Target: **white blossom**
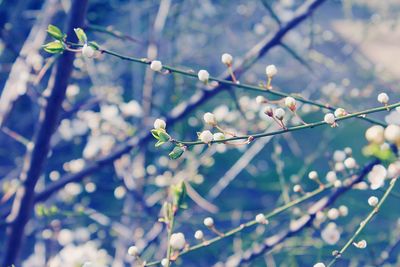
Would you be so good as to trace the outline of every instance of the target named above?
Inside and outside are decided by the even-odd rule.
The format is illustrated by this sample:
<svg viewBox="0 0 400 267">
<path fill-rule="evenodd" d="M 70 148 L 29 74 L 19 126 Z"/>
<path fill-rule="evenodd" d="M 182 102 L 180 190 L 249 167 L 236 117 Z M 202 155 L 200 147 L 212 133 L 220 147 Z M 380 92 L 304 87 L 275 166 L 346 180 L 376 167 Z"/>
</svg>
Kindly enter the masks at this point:
<svg viewBox="0 0 400 267">
<path fill-rule="evenodd" d="M 225 135 L 223 133 L 219 132 L 218 133 L 214 133 L 213 136 L 213 140 L 218 141 L 224 140 L 225 139 Z"/>
<path fill-rule="evenodd" d="M 206 83 L 208 82 L 209 78 L 210 75 L 209 75 L 208 71 L 204 70 L 200 70 L 198 73 L 198 78 L 201 82 Z"/>
<path fill-rule="evenodd" d="M 335 118 L 334 114 L 330 113 L 326 113 L 328 114 L 325 114 L 324 119 L 325 123 L 329 124 L 333 126 L 335 125 Z"/>
<path fill-rule="evenodd" d="M 268 65 L 266 68 L 266 75 L 270 78 L 271 78 L 276 75 L 278 71 L 277 70 L 276 66 L 274 65 Z"/>
<path fill-rule="evenodd" d="M 82 47 L 82 55 L 83 55 L 88 58 L 90 58 L 94 57 L 95 53 L 95 49 L 91 46 L 86 44 Z"/>
<path fill-rule="evenodd" d="M 340 232 L 337 228 L 336 224 L 332 222 L 331 221 L 321 232 L 321 236 L 322 238 L 326 243 L 330 245 L 334 245 L 339 241 L 340 237 Z"/>
<path fill-rule="evenodd" d="M 209 217 L 208 217 L 206 218 L 205 218 L 203 222 L 206 227 L 210 227 L 214 226 L 214 222 L 213 218 Z"/>
<path fill-rule="evenodd" d="M 170 246 L 175 250 L 179 250 L 183 249 L 186 243 L 185 237 L 184 234 L 179 232 L 180 233 L 175 233 L 171 235 L 170 240 Z"/>
<path fill-rule="evenodd" d="M 275 109 L 274 113 L 276 118 L 279 120 L 283 120 L 284 116 L 285 116 L 285 112 L 284 109 L 280 108 L 276 108 L 278 109 Z"/>
<path fill-rule="evenodd" d="M 370 182 L 370 186 L 372 190 L 375 190 L 383 186 L 384 184 L 385 179 L 387 176 L 387 172 L 386 168 L 382 165 L 378 164 L 379 165 L 375 165 L 369 173 L 368 176 L 368 181 Z"/>
<path fill-rule="evenodd" d="M 358 248 L 363 249 L 367 247 L 367 243 L 366 240 L 362 240 L 358 242 L 354 242 L 353 245 Z"/>
<path fill-rule="evenodd" d="M 392 143 L 396 143 L 396 144 L 400 142 L 400 126 L 393 124 L 389 124 L 384 131 L 384 136 L 386 140 Z"/>
<path fill-rule="evenodd" d="M 389 96 L 385 93 L 380 93 L 377 98 L 378 102 L 382 103 L 383 104 L 387 104 L 389 100 Z"/>
<path fill-rule="evenodd" d="M 204 130 L 206 131 L 201 132 L 199 136 L 199 139 L 203 142 L 207 144 L 211 142 L 212 140 L 213 142 L 213 134 L 208 130 Z"/>
<path fill-rule="evenodd" d="M 194 235 L 195 239 L 200 240 L 202 240 L 204 237 L 204 235 L 202 231 L 201 230 L 197 230 Z"/>
<path fill-rule="evenodd" d="M 348 114 L 346 110 L 342 108 L 337 108 L 334 112 L 335 117 L 339 118 L 340 117 L 346 116 Z"/>
<path fill-rule="evenodd" d="M 163 66 L 161 61 L 155 60 L 151 62 L 150 67 L 153 71 L 157 71 L 158 72 L 162 70 Z"/>
<path fill-rule="evenodd" d="M 290 110 L 294 111 L 296 108 L 296 100 L 292 97 L 289 96 L 285 98 L 285 106 L 289 108 Z"/>
<path fill-rule="evenodd" d="M 215 126 L 217 123 L 215 116 L 213 113 L 208 112 L 203 115 L 203 120 L 204 120 L 206 124 L 208 124 L 212 126 Z"/>
<path fill-rule="evenodd" d="M 365 133 L 365 137 L 369 143 L 370 142 L 376 144 L 382 144 L 384 141 L 384 129 L 382 126 L 378 125 L 374 125 L 367 129 L 367 130 Z"/>
<path fill-rule="evenodd" d="M 374 207 L 378 204 L 379 200 L 376 196 L 372 196 L 368 198 L 368 204 L 373 207 Z"/>
<path fill-rule="evenodd" d="M 128 254 L 131 256 L 137 256 L 139 255 L 139 251 L 137 247 L 135 246 L 130 246 L 128 249 Z"/>
<path fill-rule="evenodd" d="M 356 168 L 357 164 L 354 158 L 352 157 L 348 157 L 350 158 L 345 159 L 344 164 L 347 169 L 352 169 Z"/>
<path fill-rule="evenodd" d="M 166 127 L 166 122 L 164 120 L 160 119 L 156 119 L 153 126 L 154 126 L 154 129 L 165 129 Z"/>
<path fill-rule="evenodd" d="M 221 59 L 222 63 L 228 66 L 230 66 L 232 64 L 233 60 L 233 59 L 232 55 L 228 54 L 229 53 L 224 53 L 223 55 L 222 53 Z"/>
<path fill-rule="evenodd" d="M 260 213 L 261 214 L 257 214 L 255 218 L 255 221 L 260 224 L 268 224 L 268 220 L 266 218 L 264 214 Z"/>
</svg>

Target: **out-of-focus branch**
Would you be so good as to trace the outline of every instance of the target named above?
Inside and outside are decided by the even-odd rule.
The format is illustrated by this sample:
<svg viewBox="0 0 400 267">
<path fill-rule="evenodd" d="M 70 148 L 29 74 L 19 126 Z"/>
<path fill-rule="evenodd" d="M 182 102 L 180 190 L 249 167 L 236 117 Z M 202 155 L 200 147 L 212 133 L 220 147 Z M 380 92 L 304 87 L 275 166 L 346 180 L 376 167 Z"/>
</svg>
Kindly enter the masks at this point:
<svg viewBox="0 0 400 267">
<path fill-rule="evenodd" d="M 146 143 L 153 138 L 149 132 L 150 131 L 146 131 L 122 145 L 110 154 L 95 161 L 90 164 L 86 168 L 79 172 L 74 174 L 69 174 L 62 177 L 56 182 L 52 184 L 43 191 L 37 194 L 34 201 L 44 201 L 55 192 L 62 188 L 67 184 L 74 181 L 79 181 L 88 175 L 93 173 L 101 168 L 110 164 L 116 159 L 129 152 L 134 148 Z M 316 10 L 325 0 L 314 0 L 308 1 L 298 9 L 295 16 L 288 24 L 283 27 L 273 36 L 264 39 L 257 44 L 248 52 L 243 61 L 234 71 L 237 78 L 250 68 L 253 64 L 273 47 L 280 44 L 281 39 L 291 30 L 297 26 Z M 191 112 L 218 93 L 227 88 L 226 85 L 221 84 L 214 89 L 210 91 L 203 90 L 195 94 L 187 101 L 182 103 L 172 110 L 167 119 L 167 124 L 171 126 Z M 221 76 L 221 79 L 230 80 L 230 75 Z"/>
<path fill-rule="evenodd" d="M 283 242 L 287 239 L 297 234 L 306 228 L 310 227 L 315 219 L 317 213 L 325 209 L 330 206 L 341 196 L 352 188 L 352 186 L 362 181 L 375 165 L 379 164 L 380 160 L 376 159 L 362 168 L 356 176 L 349 181 L 349 183 L 346 183 L 341 187 L 337 189 L 328 197 L 324 198 L 312 205 L 309 209 L 309 214 L 305 215 L 299 219 L 296 223 L 296 227 L 292 227 L 284 232 L 279 233 L 271 237 L 266 239 L 258 248 L 246 252 L 238 258 L 236 262 L 240 266 L 245 263 L 247 263 L 264 254 L 277 246 Z"/>
<path fill-rule="evenodd" d="M 34 204 L 34 199 L 35 195 L 34 190 L 37 182 L 42 172 L 50 147 L 50 140 L 59 122 L 59 114 L 61 110 L 62 101 L 64 100 L 67 86 L 73 67 L 73 62 L 75 55 L 71 53 L 65 53 L 60 57 L 55 74 L 54 84 L 44 109 L 40 111 L 39 125 L 34 138 L 33 145 L 29 146 L 26 155 L 23 168 L 20 177 L 22 185 L 18 190 L 14 200 L 11 212 L 7 220 L 13 222 L 9 228 L 9 235 L 5 250 L 5 257 L 3 262 L 3 266 L 10 266 L 16 263 L 23 239 L 25 227 L 30 217 Z M 74 0 L 71 9 L 67 32 L 69 36 L 74 36 L 74 28 L 82 27 L 86 12 L 87 0 Z"/>
</svg>

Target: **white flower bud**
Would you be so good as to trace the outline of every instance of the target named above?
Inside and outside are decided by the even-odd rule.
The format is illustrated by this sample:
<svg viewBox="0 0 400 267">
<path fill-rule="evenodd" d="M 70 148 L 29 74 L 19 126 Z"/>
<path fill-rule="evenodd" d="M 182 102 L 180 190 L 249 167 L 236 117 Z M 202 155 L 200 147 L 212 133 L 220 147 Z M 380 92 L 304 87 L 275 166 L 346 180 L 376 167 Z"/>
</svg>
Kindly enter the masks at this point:
<svg viewBox="0 0 400 267">
<path fill-rule="evenodd" d="M 91 46 L 86 44 L 82 47 L 82 55 L 83 55 L 88 58 L 90 58 L 94 57 L 95 53 L 95 49 Z"/>
<path fill-rule="evenodd" d="M 334 183 L 334 187 L 337 188 L 341 187 L 342 186 L 342 182 L 340 180 L 336 180 Z"/>
<path fill-rule="evenodd" d="M 205 218 L 203 222 L 206 227 L 212 227 L 214 226 L 214 222 L 213 218 L 209 217 L 208 217 L 206 218 Z"/>
<path fill-rule="evenodd" d="M 265 103 L 265 97 L 261 96 L 257 96 L 256 99 L 256 103 L 260 105 L 261 104 Z"/>
<path fill-rule="evenodd" d="M 213 113 L 208 112 L 204 114 L 203 118 L 206 124 L 208 124 L 212 126 L 215 126 L 217 123 L 215 116 Z"/>
<path fill-rule="evenodd" d="M 198 73 L 198 77 L 201 82 L 206 83 L 208 82 L 209 78 L 210 75 L 209 75 L 208 71 L 204 70 L 200 70 Z"/>
<path fill-rule="evenodd" d="M 374 207 L 378 204 L 379 200 L 376 196 L 372 196 L 368 198 L 368 204 L 373 207 Z"/>
<path fill-rule="evenodd" d="M 347 158 L 344 162 L 345 167 L 348 169 L 352 169 L 356 167 L 357 165 L 355 159 L 351 157 Z"/>
<path fill-rule="evenodd" d="M 255 218 L 255 221 L 260 224 L 267 224 L 269 223 L 264 214 L 260 213 L 261 214 L 257 214 Z"/>
<path fill-rule="evenodd" d="M 325 123 L 329 124 L 333 126 L 335 123 L 335 118 L 334 114 L 330 113 L 327 113 L 324 117 L 324 119 Z"/>
<path fill-rule="evenodd" d="M 335 172 L 333 171 L 329 171 L 326 175 L 326 180 L 330 183 L 332 183 L 336 181 L 337 180 L 337 176 Z"/>
<path fill-rule="evenodd" d="M 334 166 L 334 170 L 337 172 L 341 172 L 345 170 L 345 166 L 343 162 L 336 162 Z"/>
<path fill-rule="evenodd" d="M 315 264 L 314 263 L 313 267 L 325 267 L 325 264 L 321 262 L 319 262 Z"/>
<path fill-rule="evenodd" d="M 354 246 L 358 248 L 363 249 L 367 247 L 367 242 L 364 240 L 362 240 L 356 243 L 355 241 L 353 244 Z"/>
<path fill-rule="evenodd" d="M 156 119 L 153 126 L 154 126 L 154 129 L 165 129 L 166 127 L 166 122 L 164 120 L 160 119 Z"/>
<path fill-rule="evenodd" d="M 347 111 L 345 109 L 341 108 L 337 108 L 334 113 L 335 117 L 340 118 L 338 117 L 342 117 L 348 115 Z"/>
<path fill-rule="evenodd" d="M 339 211 L 340 215 L 344 217 L 348 215 L 348 210 L 347 206 L 343 205 L 342 205 L 340 206 L 339 207 Z"/>
<path fill-rule="evenodd" d="M 285 112 L 284 109 L 280 108 L 276 108 L 278 109 L 275 109 L 274 113 L 276 118 L 279 120 L 283 120 L 284 116 L 285 116 Z"/>
<path fill-rule="evenodd" d="M 389 100 L 389 96 L 385 93 L 380 93 L 377 98 L 378 102 L 379 102 L 386 105 L 387 104 Z"/>
<path fill-rule="evenodd" d="M 183 233 L 175 233 L 171 235 L 170 240 L 170 246 L 175 250 L 179 250 L 183 249 L 186 243 L 185 237 Z"/>
<path fill-rule="evenodd" d="M 197 230 L 194 235 L 195 239 L 200 240 L 202 240 L 204 237 L 204 235 L 202 231 L 201 230 Z"/>
<path fill-rule="evenodd" d="M 199 136 L 199 139 L 203 142 L 207 144 L 211 142 L 213 139 L 213 134 L 208 130 L 204 130 L 206 131 L 201 132 Z"/>
<path fill-rule="evenodd" d="M 155 60 L 151 62 L 150 67 L 153 71 L 157 71 L 158 72 L 162 70 L 163 66 L 161 62 L 162 61 Z"/>
<path fill-rule="evenodd" d="M 128 249 L 128 254 L 131 256 L 137 256 L 139 255 L 139 251 L 137 247 L 135 246 L 130 246 Z"/>
<path fill-rule="evenodd" d="M 226 139 L 224 134 L 219 132 L 218 133 L 214 133 L 213 136 L 213 140 L 218 141 L 220 141 Z"/>
<path fill-rule="evenodd" d="M 271 78 L 276 75 L 278 71 L 277 70 L 276 66 L 274 65 L 268 65 L 266 68 L 266 75 L 270 78 Z"/>
<path fill-rule="evenodd" d="M 233 60 L 233 59 L 232 55 L 228 54 L 229 53 L 224 53 L 223 55 L 222 53 L 221 59 L 222 63 L 228 66 L 230 66 L 232 64 Z"/>
<path fill-rule="evenodd" d="M 167 258 L 163 258 L 161 261 L 161 265 L 163 266 L 167 266 L 168 259 Z"/>
<path fill-rule="evenodd" d="M 384 129 L 382 126 L 378 125 L 375 125 L 367 129 L 366 133 L 365 131 L 365 136 L 368 142 L 369 141 L 371 143 L 378 144 L 382 144 L 384 141 Z"/>
<path fill-rule="evenodd" d="M 318 178 L 318 173 L 315 171 L 310 171 L 308 175 L 309 179 L 313 180 L 317 180 Z"/>
<path fill-rule="evenodd" d="M 297 193 L 298 193 L 303 191 L 301 185 L 297 184 L 293 186 L 293 191 Z"/>
<path fill-rule="evenodd" d="M 296 109 L 296 100 L 292 97 L 289 96 L 285 98 L 285 106 L 289 108 L 292 112 L 293 111 Z"/>
<path fill-rule="evenodd" d="M 336 150 L 333 155 L 333 158 L 335 162 L 339 162 L 344 161 L 346 157 L 346 153 L 344 151 L 340 150 Z"/>
<path fill-rule="evenodd" d="M 384 136 L 386 140 L 392 143 L 399 143 L 400 141 L 400 126 L 393 124 L 389 124 L 384 131 Z"/>
<path fill-rule="evenodd" d="M 327 214 L 327 217 L 332 220 L 336 220 L 339 216 L 340 215 L 339 210 L 335 208 L 331 208 L 331 210 L 330 208 Z"/>
<path fill-rule="evenodd" d="M 274 113 L 274 111 L 272 107 L 270 106 L 266 106 L 264 109 L 264 113 L 270 117 L 273 117 Z"/>
</svg>

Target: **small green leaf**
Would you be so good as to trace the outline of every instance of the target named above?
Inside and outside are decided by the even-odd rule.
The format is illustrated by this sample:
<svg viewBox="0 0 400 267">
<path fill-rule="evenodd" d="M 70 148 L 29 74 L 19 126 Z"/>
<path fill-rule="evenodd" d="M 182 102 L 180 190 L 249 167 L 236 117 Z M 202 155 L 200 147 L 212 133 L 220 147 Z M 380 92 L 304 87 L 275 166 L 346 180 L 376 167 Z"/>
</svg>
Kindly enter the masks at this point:
<svg viewBox="0 0 400 267">
<path fill-rule="evenodd" d="M 78 39 L 81 44 L 86 44 L 87 42 L 87 37 L 84 31 L 82 30 L 84 29 L 79 28 L 75 28 L 74 30 L 76 35 Z"/>
<path fill-rule="evenodd" d="M 159 135 L 159 140 L 164 142 L 168 142 L 170 139 L 170 137 L 164 130 L 160 129 L 159 132 L 158 137 Z"/>
<path fill-rule="evenodd" d="M 179 146 L 175 146 L 173 150 L 169 153 L 169 157 L 172 159 L 177 159 L 182 156 L 183 152 L 184 154 L 184 150 L 183 148 Z"/>
<path fill-rule="evenodd" d="M 91 41 L 90 43 L 89 41 L 89 45 L 96 49 L 97 50 L 98 50 L 100 49 L 100 45 L 96 42 L 95 41 Z"/>
<path fill-rule="evenodd" d="M 155 145 L 155 147 L 159 147 L 165 143 L 166 142 L 161 141 L 160 139 Z"/>
<path fill-rule="evenodd" d="M 158 140 L 161 139 L 159 137 L 159 133 L 157 129 L 152 129 L 151 132 L 154 138 Z"/>
<path fill-rule="evenodd" d="M 50 36 L 57 40 L 58 40 L 62 41 L 64 37 L 64 35 L 61 30 L 57 27 L 55 26 L 50 24 L 49 26 L 48 24 L 48 28 L 47 31 Z"/>
<path fill-rule="evenodd" d="M 183 181 L 175 185 L 171 185 L 171 190 L 173 201 L 173 203 L 175 207 L 184 208 L 186 207 L 186 204 L 184 202 L 186 195 L 186 186 L 184 182 Z"/>
<path fill-rule="evenodd" d="M 44 50 L 49 53 L 55 54 L 62 53 L 64 50 L 65 49 L 63 44 L 59 41 L 55 41 L 48 43 L 44 45 L 43 46 Z"/>
</svg>

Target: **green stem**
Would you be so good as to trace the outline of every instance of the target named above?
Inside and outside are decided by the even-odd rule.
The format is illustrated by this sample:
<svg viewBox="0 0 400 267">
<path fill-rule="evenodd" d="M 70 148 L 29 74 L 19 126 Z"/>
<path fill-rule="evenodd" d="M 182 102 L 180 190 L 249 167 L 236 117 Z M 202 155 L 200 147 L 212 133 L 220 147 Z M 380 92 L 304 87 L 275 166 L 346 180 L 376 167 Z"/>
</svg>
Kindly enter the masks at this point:
<svg viewBox="0 0 400 267">
<path fill-rule="evenodd" d="M 278 91 L 272 89 L 266 90 L 262 87 L 251 85 L 238 83 L 231 81 L 211 76 L 210 76 L 208 81 L 215 81 L 226 86 L 239 88 L 260 93 L 261 94 L 268 94 L 280 97 L 285 97 L 290 96 L 301 102 L 329 110 L 333 111 L 337 108 L 330 105 L 315 101 L 309 100 L 297 95 L 293 95 Z M 104 54 L 106 54 L 125 60 L 148 65 L 152 62 L 148 58 L 139 58 L 127 56 L 118 53 L 107 49 L 100 48 L 99 51 Z M 171 72 L 198 79 L 197 74 L 192 70 L 185 70 L 166 65 L 163 65 L 163 69 L 167 70 Z M 361 117 L 361 119 L 377 124 L 384 126 L 387 125 L 383 122 L 369 118 L 365 118 Z M 82 45 L 69 42 L 66 42 L 67 45 L 80 47 Z"/>
<path fill-rule="evenodd" d="M 391 180 L 390 185 L 386 191 L 385 192 L 382 198 L 377 205 L 369 214 L 364 221 L 361 222 L 360 225 L 356 231 L 353 235 L 328 265 L 327 267 L 331 267 L 338 260 L 354 241 L 363 230 L 369 222 L 374 216 L 374 215 L 378 213 L 380 208 L 387 198 L 394 187 L 398 179 L 396 178 L 395 178 Z"/>
<path fill-rule="evenodd" d="M 193 251 L 210 245 L 225 238 L 233 235 L 241 231 L 246 228 L 250 227 L 257 224 L 256 220 L 252 220 L 248 222 L 240 225 L 240 226 L 233 229 L 227 232 L 225 232 L 223 236 L 218 236 L 216 237 L 201 243 L 197 245 L 192 246 L 187 249 L 178 255 L 181 256 L 188 253 Z M 307 193 L 303 196 L 286 204 L 275 209 L 271 212 L 264 215 L 268 219 L 281 213 L 284 211 L 289 209 L 296 205 L 297 205 L 317 195 L 332 187 L 332 184 L 327 185 L 319 188 L 311 192 Z M 148 262 L 145 266 L 152 266 L 160 264 L 160 261 L 156 261 L 152 262 Z"/>
<path fill-rule="evenodd" d="M 171 236 L 173 232 L 174 223 L 175 219 L 175 212 L 173 208 L 172 207 L 171 216 L 171 217 L 168 223 L 167 234 L 168 235 L 167 239 L 167 243 L 168 247 L 167 248 L 167 262 L 166 267 L 168 267 L 170 266 L 170 262 L 172 250 L 170 243 Z"/>
<path fill-rule="evenodd" d="M 221 140 L 215 140 L 210 143 L 222 143 L 230 141 L 241 140 L 247 139 L 251 137 L 255 139 L 263 137 L 276 135 L 288 132 L 292 132 L 309 128 L 312 128 L 324 125 L 329 125 L 323 121 L 318 122 L 311 123 L 304 125 L 296 126 L 276 131 L 272 132 L 265 133 L 261 133 L 250 135 L 238 136 Z M 393 109 L 400 106 L 400 102 L 393 104 L 386 107 L 381 107 L 373 108 L 366 110 L 358 112 L 352 113 L 348 115 L 342 117 L 336 118 L 336 121 L 340 121 L 355 117 L 357 117 L 372 113 L 389 110 Z M 206 143 L 200 141 L 180 141 L 176 140 L 173 142 L 180 144 L 188 146 L 198 145 Z"/>
</svg>

